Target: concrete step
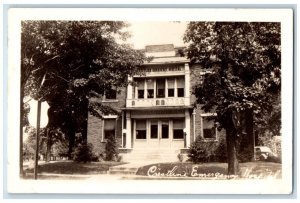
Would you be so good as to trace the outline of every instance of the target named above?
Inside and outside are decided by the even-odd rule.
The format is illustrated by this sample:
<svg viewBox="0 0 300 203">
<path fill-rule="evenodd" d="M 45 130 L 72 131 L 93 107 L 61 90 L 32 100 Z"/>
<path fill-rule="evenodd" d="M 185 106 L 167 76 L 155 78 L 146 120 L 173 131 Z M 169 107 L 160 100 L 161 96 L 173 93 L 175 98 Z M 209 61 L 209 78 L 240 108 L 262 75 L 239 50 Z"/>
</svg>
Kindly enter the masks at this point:
<svg viewBox="0 0 300 203">
<path fill-rule="evenodd" d="M 131 175 L 135 175 L 138 169 L 138 167 L 134 167 L 118 166 L 113 166 L 115 167 L 110 167 L 108 173 L 111 174 L 118 174 Z"/>
<path fill-rule="evenodd" d="M 146 161 L 157 162 L 165 162 L 178 161 L 177 155 L 181 151 L 177 149 L 165 148 L 156 149 L 142 148 L 135 148 L 128 154 L 123 154 L 125 155 L 123 161 L 134 162 Z"/>
</svg>

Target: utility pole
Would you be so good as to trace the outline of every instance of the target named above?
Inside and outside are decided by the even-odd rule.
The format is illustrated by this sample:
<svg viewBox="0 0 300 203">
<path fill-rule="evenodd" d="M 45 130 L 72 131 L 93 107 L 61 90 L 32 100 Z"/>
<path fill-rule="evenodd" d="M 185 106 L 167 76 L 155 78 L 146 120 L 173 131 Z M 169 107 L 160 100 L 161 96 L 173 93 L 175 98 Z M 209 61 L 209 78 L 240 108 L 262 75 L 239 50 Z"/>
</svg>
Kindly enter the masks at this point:
<svg viewBox="0 0 300 203">
<path fill-rule="evenodd" d="M 37 117 L 36 132 L 35 141 L 36 139 L 35 154 L 35 158 L 34 173 L 34 177 L 35 181 L 37 179 L 38 169 L 39 150 L 39 137 L 40 125 L 41 109 L 41 102 L 42 101 L 38 100 L 37 111 Z"/>
</svg>

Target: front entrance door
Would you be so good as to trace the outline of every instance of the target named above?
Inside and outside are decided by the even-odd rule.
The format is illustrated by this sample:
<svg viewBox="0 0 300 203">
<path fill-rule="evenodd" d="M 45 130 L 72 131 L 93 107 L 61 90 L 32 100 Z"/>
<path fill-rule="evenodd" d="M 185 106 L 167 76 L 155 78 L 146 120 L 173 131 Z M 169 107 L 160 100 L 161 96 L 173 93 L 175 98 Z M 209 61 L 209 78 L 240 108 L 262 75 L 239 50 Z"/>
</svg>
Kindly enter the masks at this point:
<svg viewBox="0 0 300 203">
<path fill-rule="evenodd" d="M 170 129 L 169 120 L 161 120 L 160 125 L 160 132 L 159 147 L 162 148 L 168 148 L 172 147 L 170 145 Z"/>
<path fill-rule="evenodd" d="M 169 148 L 171 147 L 170 142 L 170 131 L 169 126 L 170 128 L 169 121 L 170 120 L 150 120 L 148 121 L 149 125 L 149 140 L 148 138 L 149 147 L 154 148 L 160 149 L 165 148 Z"/>
<path fill-rule="evenodd" d="M 149 119 L 145 120 L 137 120 L 135 121 L 136 125 L 135 142 L 135 148 L 143 148 L 145 147 L 149 149 L 157 149 L 170 148 L 171 146 L 171 137 L 170 132 L 171 134 L 170 125 L 170 121 L 166 119 Z M 139 136 L 141 135 L 141 122 L 145 122 L 145 127 L 142 129 L 145 129 L 145 136 L 143 137 Z"/>
</svg>

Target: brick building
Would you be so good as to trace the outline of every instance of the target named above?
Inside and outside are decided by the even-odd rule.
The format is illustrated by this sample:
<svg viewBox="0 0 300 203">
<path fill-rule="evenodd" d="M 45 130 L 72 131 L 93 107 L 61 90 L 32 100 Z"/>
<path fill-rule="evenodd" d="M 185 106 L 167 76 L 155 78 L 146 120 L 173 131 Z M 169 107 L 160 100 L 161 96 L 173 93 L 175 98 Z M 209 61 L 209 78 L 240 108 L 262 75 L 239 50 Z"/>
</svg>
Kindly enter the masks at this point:
<svg viewBox="0 0 300 203">
<path fill-rule="evenodd" d="M 91 115 L 88 118 L 88 142 L 92 143 L 94 147 L 94 151 L 99 154 L 104 152 L 106 140 L 108 136 L 115 136 L 119 149 L 120 154 L 124 161 L 145 160 L 151 160 L 176 161 L 178 153 L 184 153 L 197 136 L 201 136 L 208 141 L 217 141 L 222 132 L 217 131 L 214 123 L 210 118 L 216 114 L 212 113 L 203 113 L 201 109 L 194 106 L 195 96 L 191 94 L 192 87 L 198 82 L 200 76 L 205 74 L 205 71 L 198 65 L 191 66 L 188 59 L 182 56 L 180 48 L 176 48 L 171 44 L 165 45 L 156 45 L 146 46 L 145 50 L 147 56 L 154 56 L 153 60 L 148 63 L 144 63 L 140 68 L 140 74 L 133 76 L 128 79 L 136 85 L 129 85 L 120 91 L 107 93 L 104 97 L 98 100 L 117 109 L 121 115 L 103 115 L 103 120 Z"/>
</svg>

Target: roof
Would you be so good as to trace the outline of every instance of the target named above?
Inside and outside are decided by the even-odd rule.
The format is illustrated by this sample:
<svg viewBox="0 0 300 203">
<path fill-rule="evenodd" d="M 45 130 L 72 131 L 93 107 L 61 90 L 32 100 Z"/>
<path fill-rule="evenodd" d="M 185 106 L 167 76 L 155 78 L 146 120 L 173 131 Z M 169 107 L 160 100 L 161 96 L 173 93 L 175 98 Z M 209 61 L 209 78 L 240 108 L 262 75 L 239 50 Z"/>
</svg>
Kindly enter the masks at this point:
<svg viewBox="0 0 300 203">
<path fill-rule="evenodd" d="M 191 106 L 154 106 L 150 107 L 127 107 L 121 108 L 119 109 L 126 110 L 135 110 L 139 111 L 143 110 L 141 111 L 150 110 L 148 111 L 159 110 L 163 109 L 166 110 L 183 109 L 192 109 L 195 107 Z"/>
<path fill-rule="evenodd" d="M 145 46 L 145 48 L 146 52 L 150 53 L 155 52 L 165 52 L 174 51 L 174 45 L 172 44 L 163 44 L 161 45 L 151 45 Z"/>
<path fill-rule="evenodd" d="M 152 58 L 154 59 L 149 62 L 146 62 L 144 63 L 145 65 L 158 64 L 176 63 L 187 63 L 191 61 L 185 57 L 162 57 L 160 58 Z"/>
</svg>

